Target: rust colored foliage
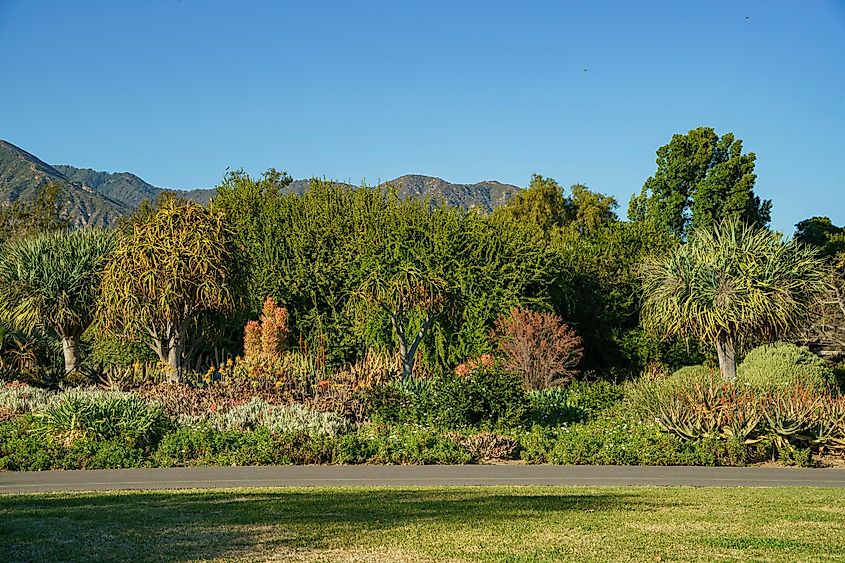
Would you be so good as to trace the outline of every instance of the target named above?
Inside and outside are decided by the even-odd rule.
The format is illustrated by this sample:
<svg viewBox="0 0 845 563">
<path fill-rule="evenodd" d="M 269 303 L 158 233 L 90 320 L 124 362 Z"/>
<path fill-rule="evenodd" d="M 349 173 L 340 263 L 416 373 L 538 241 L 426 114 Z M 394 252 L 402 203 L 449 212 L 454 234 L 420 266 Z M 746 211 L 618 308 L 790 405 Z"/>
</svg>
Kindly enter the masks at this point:
<svg viewBox="0 0 845 563">
<path fill-rule="evenodd" d="M 514 307 L 509 316 L 501 316 L 496 322 L 491 334 L 504 367 L 523 377 L 527 388 L 531 390 L 541 389 L 561 385 L 574 378 L 577 373 L 576 367 L 583 355 L 582 340 L 562 318 L 552 313 L 542 313 Z"/>
<path fill-rule="evenodd" d="M 285 308 L 277 306 L 273 298 L 269 298 L 264 302 L 262 315 L 259 321 L 249 321 L 245 327 L 244 344 L 244 358 L 248 361 L 256 361 L 261 360 L 269 362 L 274 362 L 280 360 L 285 349 L 289 330 L 288 325 L 288 314 Z"/>
<path fill-rule="evenodd" d="M 455 374 L 460 377 L 468 377 L 477 367 L 492 368 L 495 363 L 494 357 L 490 354 L 483 354 L 477 359 L 471 359 L 458 365 L 455 369 Z"/>
</svg>

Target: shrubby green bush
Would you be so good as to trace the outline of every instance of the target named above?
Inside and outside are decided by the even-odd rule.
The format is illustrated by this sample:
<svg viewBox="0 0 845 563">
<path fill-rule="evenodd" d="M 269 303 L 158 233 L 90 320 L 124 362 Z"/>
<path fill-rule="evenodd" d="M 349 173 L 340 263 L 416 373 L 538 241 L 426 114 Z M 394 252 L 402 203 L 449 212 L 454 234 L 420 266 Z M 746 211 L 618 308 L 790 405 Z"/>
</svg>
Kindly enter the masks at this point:
<svg viewBox="0 0 845 563">
<path fill-rule="evenodd" d="M 88 438 L 78 438 L 70 444 L 61 444 L 38 432 L 33 432 L 37 423 L 33 416 L 26 415 L 0 424 L 0 469 L 7 470 L 25 471 L 59 469 L 94 469 L 138 467 L 149 465 L 148 451 L 119 440 L 96 440 Z"/>
<path fill-rule="evenodd" d="M 814 354 L 807 348 L 788 343 L 776 343 L 757 347 L 749 352 L 738 367 L 737 380 L 759 389 L 782 388 L 795 383 L 818 390 L 836 387 L 836 380 L 833 368 L 826 362 Z"/>
<path fill-rule="evenodd" d="M 582 421 L 586 418 L 587 414 L 583 409 L 571 403 L 567 388 L 561 387 L 556 387 L 535 391 L 528 392 L 529 408 L 529 423 L 536 425 L 550 427 Z"/>
<path fill-rule="evenodd" d="M 156 464 L 162 466 L 199 466 L 228 465 L 232 466 L 309 464 L 326 463 L 332 461 L 333 439 L 323 436 L 311 436 L 301 433 L 275 434 L 263 427 L 253 431 L 221 430 L 204 426 L 202 427 L 183 427 L 168 435 L 161 441 L 153 458 Z"/>
<path fill-rule="evenodd" d="M 643 422 L 616 412 L 612 412 L 585 423 L 564 426 L 556 429 L 536 426 L 520 437 L 522 450 L 521 458 L 530 463 L 622 465 L 744 465 L 758 459 L 741 444 L 716 440 L 707 440 L 695 442 L 685 441 L 664 431 L 654 423 Z"/>
<path fill-rule="evenodd" d="M 522 379 L 516 375 L 496 367 L 479 366 L 464 378 L 451 375 L 409 384 L 399 383 L 373 388 L 366 395 L 367 414 L 371 420 L 382 423 L 423 425 L 454 429 L 467 428 L 480 428 L 487 429 L 519 427 L 525 424 L 528 415 L 529 401 Z"/>
<path fill-rule="evenodd" d="M 718 368 L 705 365 L 692 365 L 680 368 L 667 377 L 665 381 L 666 386 L 674 387 L 698 384 L 709 384 L 721 381 L 721 376 Z"/>
<path fill-rule="evenodd" d="M 568 393 L 570 403 L 585 412 L 588 418 L 593 417 L 617 405 L 624 398 L 624 389 L 622 385 L 603 380 L 594 381 L 576 381 L 570 384 L 566 389 Z"/>
<path fill-rule="evenodd" d="M 366 425 L 356 432 L 333 437 L 324 435 L 314 437 L 301 433 L 276 434 L 263 427 L 253 431 L 218 430 L 208 427 L 184 427 L 163 438 L 154 457 L 155 463 L 162 466 L 215 465 L 241 465 L 345 463 L 350 464 L 366 463 L 387 464 L 438 464 L 469 463 L 473 457 L 447 432 L 407 425 L 390 426 Z"/>
<path fill-rule="evenodd" d="M 97 365 L 127 368 L 136 363 L 147 363 L 154 362 L 158 359 L 151 349 L 143 343 L 136 340 L 130 340 L 107 333 L 102 335 L 101 334 L 91 335 L 88 340 L 82 342 L 90 349 L 86 362 L 90 364 Z"/>
<path fill-rule="evenodd" d="M 528 395 L 530 405 L 529 416 L 530 423 L 551 426 L 584 421 L 596 416 L 620 402 L 623 397 L 623 386 L 603 380 L 598 380 L 593 382 L 575 381 L 564 387 L 552 388 L 539 391 L 532 391 Z"/>
<path fill-rule="evenodd" d="M 450 433 L 436 429 L 404 424 L 391 426 L 377 424 L 362 426 L 358 432 L 342 436 L 337 439 L 333 462 L 338 463 L 413 464 L 464 464 L 472 461 L 471 455 Z"/>
</svg>

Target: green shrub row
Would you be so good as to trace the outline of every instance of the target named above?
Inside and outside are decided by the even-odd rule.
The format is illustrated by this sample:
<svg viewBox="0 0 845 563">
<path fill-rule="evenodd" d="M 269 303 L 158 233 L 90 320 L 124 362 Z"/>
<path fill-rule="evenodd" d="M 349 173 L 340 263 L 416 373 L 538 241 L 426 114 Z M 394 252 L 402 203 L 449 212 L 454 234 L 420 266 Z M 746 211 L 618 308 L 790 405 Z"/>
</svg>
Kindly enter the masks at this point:
<svg viewBox="0 0 845 563">
<path fill-rule="evenodd" d="M 114 437 L 107 439 L 80 437 L 72 442 L 59 442 L 35 430 L 39 422 L 30 415 L 0 423 L 0 470 L 96 469 L 138 467 L 279 465 L 304 464 L 464 464 L 483 459 L 473 455 L 474 451 L 461 443 L 460 437 L 446 432 L 414 426 L 397 426 L 365 425 L 355 432 L 337 436 L 312 436 L 302 433 L 274 433 L 264 427 L 252 431 L 220 430 L 209 427 L 181 427 L 166 435 L 152 448 L 140 447 Z"/>
<path fill-rule="evenodd" d="M 655 423 L 645 423 L 635 418 L 614 412 L 584 423 L 554 428 L 535 426 L 520 438 L 522 459 L 530 463 L 576 464 L 583 465 L 631 465 L 738 466 L 768 459 L 768 450 L 762 447 L 750 448 L 735 442 L 719 440 L 686 441 L 663 431 Z"/>
<path fill-rule="evenodd" d="M 452 429 L 498 430 L 528 427 L 533 425 L 552 426 L 586 420 L 620 402 L 623 397 L 622 386 L 605 381 L 587 382 L 574 382 L 565 387 L 526 392 L 522 380 L 511 373 L 496 368 L 482 367 L 474 370 L 466 377 L 453 376 L 377 387 L 369 391 L 365 398 L 368 419 L 385 424 L 412 424 Z"/>
</svg>

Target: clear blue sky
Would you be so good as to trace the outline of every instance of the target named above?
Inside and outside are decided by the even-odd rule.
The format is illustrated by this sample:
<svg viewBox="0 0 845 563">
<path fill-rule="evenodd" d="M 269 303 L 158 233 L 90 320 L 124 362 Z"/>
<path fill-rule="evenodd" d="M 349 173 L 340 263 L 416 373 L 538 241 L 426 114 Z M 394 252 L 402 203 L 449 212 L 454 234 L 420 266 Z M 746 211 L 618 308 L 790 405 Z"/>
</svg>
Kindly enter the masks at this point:
<svg viewBox="0 0 845 563">
<path fill-rule="evenodd" d="M 0 0 L 0 136 L 53 164 L 65 163 L 109 171 L 132 171 L 153 184 L 181 189 L 217 185 L 227 166 L 258 173 L 273 165 L 297 177 L 322 176 L 361 183 L 417 172 L 459 182 L 493 179 L 525 185 L 534 171 L 555 178 L 564 185 L 580 182 L 619 198 L 624 216 L 628 199 L 654 170 L 655 150 L 674 134 L 702 125 L 735 133 L 758 158 L 758 194 L 774 200 L 774 226 L 790 233 L 794 222 L 819 213 L 845 224 L 845 4 L 842 0 L 666 2 L 457 2 L 210 2 L 197 0 L 125 2 Z"/>
</svg>

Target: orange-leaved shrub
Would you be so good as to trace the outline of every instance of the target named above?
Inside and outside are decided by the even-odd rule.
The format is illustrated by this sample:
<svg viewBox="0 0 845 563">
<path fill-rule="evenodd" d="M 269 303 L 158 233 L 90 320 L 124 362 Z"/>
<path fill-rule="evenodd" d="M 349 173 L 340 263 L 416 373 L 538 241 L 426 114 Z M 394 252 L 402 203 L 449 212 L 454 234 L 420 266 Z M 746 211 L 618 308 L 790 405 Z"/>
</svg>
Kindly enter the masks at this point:
<svg viewBox="0 0 845 563">
<path fill-rule="evenodd" d="M 477 367 L 492 368 L 495 364 L 495 360 L 492 354 L 482 354 L 478 359 L 470 359 L 456 366 L 455 370 L 455 374 L 460 377 L 468 377 Z"/>
<path fill-rule="evenodd" d="M 527 389 L 534 390 L 562 385 L 575 377 L 577 373 L 576 367 L 583 356 L 582 340 L 568 324 L 560 316 L 547 312 L 537 312 L 520 308 L 513 308 L 508 316 L 500 316 L 495 323 L 491 336 L 504 368 L 519 375 L 524 379 Z"/>
<path fill-rule="evenodd" d="M 275 299 L 271 297 L 266 299 L 263 305 L 262 315 L 259 321 L 249 321 L 245 327 L 244 346 L 244 360 L 262 360 L 272 362 L 279 360 L 286 348 L 288 333 L 288 314 L 286 308 L 277 306 Z"/>
<path fill-rule="evenodd" d="M 287 371 L 284 360 L 289 331 L 287 310 L 283 307 L 278 306 L 273 298 L 268 298 L 264 303 L 261 318 L 256 321 L 250 321 L 246 324 L 244 332 L 244 356 L 236 362 L 235 372 L 248 375 L 251 379 L 261 379 L 266 377 L 277 378 Z"/>
</svg>

